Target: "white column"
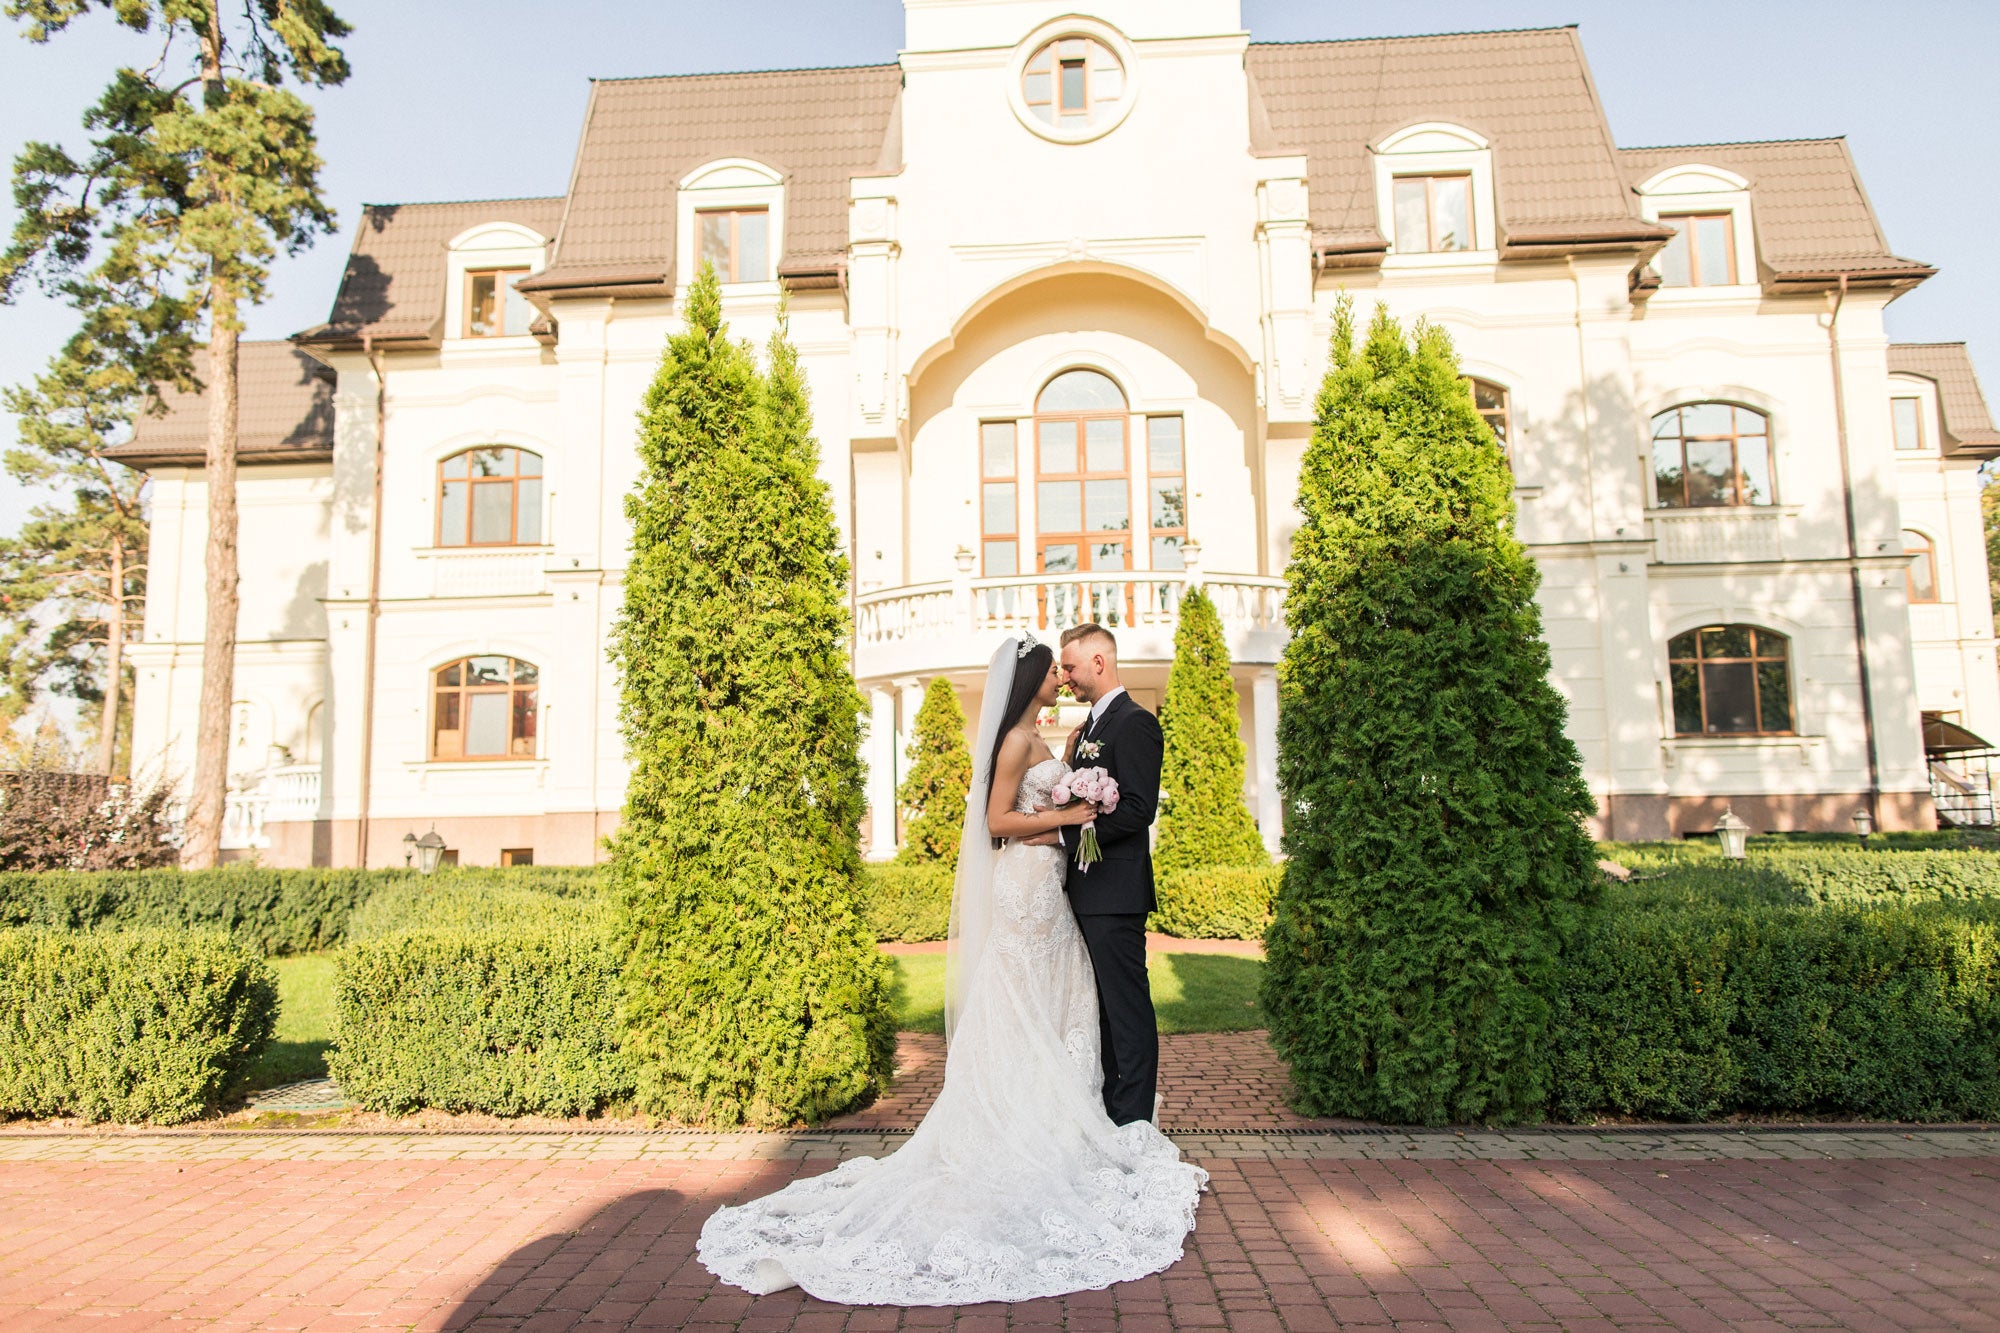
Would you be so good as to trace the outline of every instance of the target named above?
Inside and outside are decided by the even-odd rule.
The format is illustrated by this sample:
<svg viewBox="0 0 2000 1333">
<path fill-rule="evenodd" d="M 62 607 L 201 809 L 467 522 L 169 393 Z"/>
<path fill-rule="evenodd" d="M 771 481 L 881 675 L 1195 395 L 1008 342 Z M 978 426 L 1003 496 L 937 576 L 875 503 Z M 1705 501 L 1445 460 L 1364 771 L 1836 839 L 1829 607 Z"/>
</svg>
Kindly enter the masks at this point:
<svg viewBox="0 0 2000 1333">
<path fill-rule="evenodd" d="M 887 688 L 873 688 L 868 691 L 870 718 L 867 740 L 867 769 L 866 794 L 872 820 L 872 834 L 867 856 L 871 860 L 887 860 L 896 852 L 895 786 L 896 695 Z"/>
<path fill-rule="evenodd" d="M 1313 277 L 1308 199 L 1303 159 L 1280 158 L 1265 164 L 1272 175 L 1261 181 L 1258 188 L 1259 224 L 1258 228 L 1266 411 L 1270 420 L 1310 421 L 1317 384 L 1313 375 Z"/>
<path fill-rule="evenodd" d="M 1257 671 L 1252 683 L 1252 712 L 1258 824 L 1266 849 L 1275 855 L 1279 850 L 1283 826 L 1283 809 L 1277 775 L 1277 744 L 1278 692 L 1276 671 L 1268 668 Z"/>
</svg>

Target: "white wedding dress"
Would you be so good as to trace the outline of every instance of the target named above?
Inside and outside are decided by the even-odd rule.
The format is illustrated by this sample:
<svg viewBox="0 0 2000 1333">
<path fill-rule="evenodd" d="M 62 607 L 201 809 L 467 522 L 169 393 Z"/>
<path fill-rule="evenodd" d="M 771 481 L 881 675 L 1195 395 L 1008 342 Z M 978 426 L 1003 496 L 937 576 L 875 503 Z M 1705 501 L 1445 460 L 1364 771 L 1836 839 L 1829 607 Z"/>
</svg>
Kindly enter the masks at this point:
<svg viewBox="0 0 2000 1333">
<path fill-rule="evenodd" d="M 796 1284 L 818 1298 L 847 1304 L 949 1305 L 1023 1300 L 1106 1286 L 1162 1270 L 1179 1259 L 1208 1173 L 1181 1160 L 1176 1146 L 1147 1121 L 1115 1127 L 1101 1105 L 1098 1012 L 1091 964 L 1063 888 L 1063 850 L 1010 844 L 991 858 L 990 916 L 978 954 L 961 981 L 941 1094 L 908 1143 L 886 1158 L 856 1158 L 743 1206 L 718 1208 L 702 1228 L 697 1253 L 705 1266 L 724 1281 L 761 1295 Z M 1024 813 L 1047 797 L 1065 766 L 1049 759 L 1028 771 L 1014 808 Z M 968 819 L 967 833 L 985 833 L 981 817 Z"/>
</svg>

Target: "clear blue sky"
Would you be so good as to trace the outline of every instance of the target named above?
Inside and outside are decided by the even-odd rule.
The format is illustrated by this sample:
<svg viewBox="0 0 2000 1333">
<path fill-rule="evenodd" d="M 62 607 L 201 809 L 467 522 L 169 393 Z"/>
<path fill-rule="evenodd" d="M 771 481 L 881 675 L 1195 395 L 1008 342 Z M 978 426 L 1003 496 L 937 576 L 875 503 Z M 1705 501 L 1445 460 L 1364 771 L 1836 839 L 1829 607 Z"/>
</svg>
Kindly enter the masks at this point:
<svg viewBox="0 0 2000 1333">
<path fill-rule="evenodd" d="M 1688 0 L 1660 7 L 1619 0 L 1342 0 L 1244 0 L 1245 25 L 1256 40 L 1288 40 L 1578 24 L 1615 136 L 1624 146 L 1846 134 L 1895 251 L 1940 266 L 1942 273 L 1890 308 L 1890 332 L 1901 340 L 1969 340 L 1989 395 L 2000 396 L 1999 176 L 1990 158 L 2000 125 L 1992 62 L 2000 47 L 2000 5 L 1987 0 L 1911 0 L 1897 7 L 1851 0 Z M 480 0 L 480 4 L 333 0 L 357 31 L 346 45 L 355 73 L 346 85 L 317 96 L 327 192 L 349 228 L 361 203 L 559 193 L 564 189 L 590 78 L 893 60 L 903 32 L 900 0 L 678 0 L 649 6 L 614 0 Z M 79 118 L 117 63 L 149 63 L 154 48 L 94 13 L 45 47 L 33 47 L 0 25 L 0 150 L 9 158 L 31 137 L 80 144 Z M 346 248 L 346 232 L 276 270 L 271 301 L 250 314 L 251 336 L 280 337 L 325 318 Z M 68 330 L 63 309 L 32 301 L 0 309 L 0 383 L 20 383 L 36 371 Z M 0 530 L 13 530 L 27 501 L 10 482 L 0 479 Z M 0 200 L 0 226 L 12 229 L 13 210 Z M 13 423 L 0 416 L 0 437 L 11 444 Z"/>
</svg>

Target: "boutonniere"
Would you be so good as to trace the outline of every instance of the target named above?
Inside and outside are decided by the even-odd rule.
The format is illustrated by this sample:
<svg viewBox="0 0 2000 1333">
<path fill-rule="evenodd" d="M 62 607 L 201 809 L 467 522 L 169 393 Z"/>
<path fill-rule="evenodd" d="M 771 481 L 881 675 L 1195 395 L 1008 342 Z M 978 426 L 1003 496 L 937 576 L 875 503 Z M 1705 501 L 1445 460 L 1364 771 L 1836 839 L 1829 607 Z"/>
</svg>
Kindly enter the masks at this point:
<svg viewBox="0 0 2000 1333">
<path fill-rule="evenodd" d="M 1077 758 L 1085 760 L 1095 760 L 1101 757 L 1103 746 L 1102 742 L 1093 740 L 1080 740 L 1075 752 Z"/>
</svg>

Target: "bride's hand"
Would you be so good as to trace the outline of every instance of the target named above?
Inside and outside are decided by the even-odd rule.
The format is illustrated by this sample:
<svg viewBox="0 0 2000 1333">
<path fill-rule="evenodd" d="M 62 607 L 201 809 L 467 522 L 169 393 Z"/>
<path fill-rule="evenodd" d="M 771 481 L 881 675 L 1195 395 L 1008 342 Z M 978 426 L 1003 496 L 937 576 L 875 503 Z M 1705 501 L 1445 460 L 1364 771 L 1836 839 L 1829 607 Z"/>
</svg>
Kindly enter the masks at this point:
<svg viewBox="0 0 2000 1333">
<path fill-rule="evenodd" d="M 1096 819 L 1100 813 L 1095 806 L 1087 802 L 1078 801 L 1054 810 L 1056 825 L 1080 825 Z"/>
<path fill-rule="evenodd" d="M 1020 845 L 1031 846 L 1056 846 L 1060 844 L 1059 835 L 1053 831 L 1052 831 L 1025 838 L 1013 840 Z"/>
</svg>

